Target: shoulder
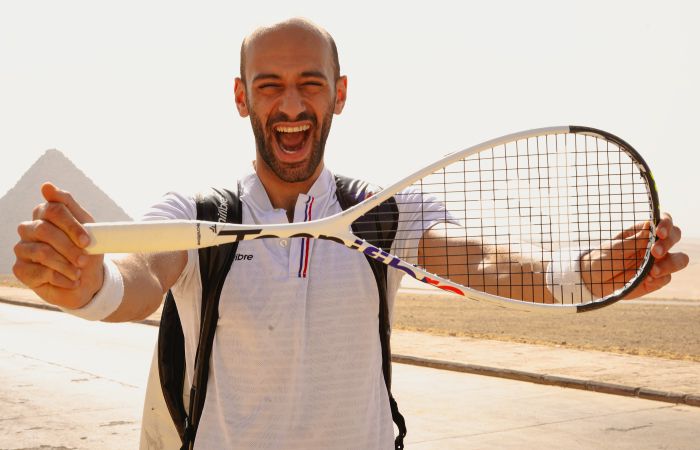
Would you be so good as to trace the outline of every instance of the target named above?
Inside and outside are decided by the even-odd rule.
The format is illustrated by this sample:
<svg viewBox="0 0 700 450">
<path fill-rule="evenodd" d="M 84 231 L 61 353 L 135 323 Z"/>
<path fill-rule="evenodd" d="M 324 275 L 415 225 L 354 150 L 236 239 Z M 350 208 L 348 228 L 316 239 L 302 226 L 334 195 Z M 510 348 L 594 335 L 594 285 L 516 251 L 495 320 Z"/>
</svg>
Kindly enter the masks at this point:
<svg viewBox="0 0 700 450">
<path fill-rule="evenodd" d="M 185 194 L 177 192 L 168 192 L 157 202 L 148 208 L 142 216 L 141 220 L 190 220 L 196 220 L 196 195 L 190 194 Z"/>
<path fill-rule="evenodd" d="M 146 209 L 140 220 L 146 221 L 153 220 L 197 220 L 198 216 L 198 205 L 208 203 L 217 206 L 222 203 L 228 204 L 233 200 L 237 200 L 240 183 L 249 178 L 248 176 L 240 181 L 236 181 L 230 186 L 218 188 L 210 188 L 195 192 L 185 192 L 171 191 L 162 196 L 158 201 Z"/>
</svg>

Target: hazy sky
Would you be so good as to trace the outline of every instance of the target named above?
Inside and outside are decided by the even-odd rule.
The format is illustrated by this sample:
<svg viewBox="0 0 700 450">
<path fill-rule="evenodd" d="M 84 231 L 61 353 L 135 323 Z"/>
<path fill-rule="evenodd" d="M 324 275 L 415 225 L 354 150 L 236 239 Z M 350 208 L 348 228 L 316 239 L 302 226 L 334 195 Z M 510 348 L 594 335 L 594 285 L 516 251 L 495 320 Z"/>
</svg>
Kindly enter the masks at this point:
<svg viewBox="0 0 700 450">
<path fill-rule="evenodd" d="M 343 114 L 335 118 L 327 148 L 327 165 L 335 171 L 385 184 L 440 156 L 500 135 L 530 128 L 567 124 L 587 125 L 607 130 L 627 140 L 645 156 L 654 173 L 664 209 L 670 211 L 687 236 L 700 237 L 700 204 L 697 185 L 700 147 L 693 136 L 700 125 L 700 6 L 694 1 L 596 1 L 366 2 L 296 1 L 292 2 L 54 1 L 0 1 L 0 196 L 5 193 L 46 149 L 57 147 L 133 217 L 168 190 L 198 191 L 210 186 L 231 185 L 237 176 L 250 170 L 255 151 L 249 122 L 238 117 L 232 98 L 233 78 L 238 75 L 238 52 L 241 39 L 256 26 L 301 14 L 329 29 L 338 43 L 342 72 L 349 77 L 349 99 Z"/>
</svg>

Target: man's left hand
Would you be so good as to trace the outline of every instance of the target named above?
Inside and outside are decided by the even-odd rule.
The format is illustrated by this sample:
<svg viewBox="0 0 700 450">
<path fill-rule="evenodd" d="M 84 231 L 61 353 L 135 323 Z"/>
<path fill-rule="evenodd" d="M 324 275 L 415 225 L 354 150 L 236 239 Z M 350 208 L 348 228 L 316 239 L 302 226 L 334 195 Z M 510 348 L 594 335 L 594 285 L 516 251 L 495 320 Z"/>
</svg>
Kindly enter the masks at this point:
<svg viewBox="0 0 700 450">
<path fill-rule="evenodd" d="M 608 295 L 625 283 L 634 275 L 647 245 L 635 245 L 632 241 L 638 240 L 645 241 L 649 238 L 650 227 L 648 222 L 621 233 L 614 239 L 600 248 L 592 251 L 581 258 L 581 275 L 593 293 L 598 297 Z M 674 225 L 672 218 L 668 213 L 661 213 L 661 219 L 656 228 L 656 240 L 651 249 L 651 253 L 655 260 L 651 269 L 644 279 L 625 299 L 637 298 L 655 291 L 670 283 L 672 274 L 686 267 L 690 261 L 688 255 L 682 252 L 669 252 L 681 237 L 681 231 L 679 227 Z"/>
<path fill-rule="evenodd" d="M 689 262 L 689 257 L 686 253 L 680 252 L 669 252 L 672 248 L 681 238 L 681 229 L 673 224 L 672 217 L 666 213 L 662 213 L 660 222 L 657 227 L 656 234 L 657 239 L 652 247 L 651 252 L 655 259 L 654 263 L 648 275 L 638 287 L 625 298 L 628 299 L 639 297 L 655 291 L 668 284 L 672 278 L 672 274 L 681 270 L 687 266 Z"/>
</svg>

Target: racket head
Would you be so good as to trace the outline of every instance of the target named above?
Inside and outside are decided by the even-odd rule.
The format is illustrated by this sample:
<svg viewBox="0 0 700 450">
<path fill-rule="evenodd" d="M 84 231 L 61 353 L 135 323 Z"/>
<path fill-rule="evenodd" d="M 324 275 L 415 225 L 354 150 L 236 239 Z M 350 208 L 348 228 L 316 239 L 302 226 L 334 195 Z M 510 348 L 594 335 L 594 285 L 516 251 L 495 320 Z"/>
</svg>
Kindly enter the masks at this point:
<svg viewBox="0 0 700 450">
<path fill-rule="evenodd" d="M 649 217 L 651 232 L 648 247 L 641 265 L 638 266 L 638 271 L 632 280 L 617 291 L 597 301 L 577 306 L 577 312 L 584 312 L 594 310 L 614 303 L 622 299 L 636 288 L 648 275 L 654 263 L 655 259 L 651 253 L 651 249 L 656 239 L 656 227 L 660 220 L 660 203 L 656 183 L 649 166 L 642 156 L 634 147 L 618 136 L 603 130 L 589 127 L 573 125 L 569 127 L 571 132 L 585 136 L 592 136 L 596 138 L 601 138 L 616 145 L 625 151 L 639 171 L 635 175 L 643 180 L 646 191 L 649 209 Z"/>
<path fill-rule="evenodd" d="M 504 136 L 450 155 L 380 192 L 348 213 L 371 215 L 377 210 L 366 210 L 393 196 L 403 211 L 391 253 L 427 274 L 430 284 L 442 283 L 452 293 L 459 286 L 468 297 L 526 309 L 577 312 L 593 310 L 617 302 L 640 284 L 655 262 L 651 253 L 656 225 L 660 218 L 658 194 L 649 166 L 633 147 L 615 135 L 598 129 L 579 126 L 567 126 L 540 129 Z M 425 258 L 426 242 L 415 237 L 446 225 L 456 227 L 466 241 L 474 244 L 460 255 L 448 243 L 432 245 L 444 254 L 434 256 L 434 260 L 464 258 L 465 273 L 453 273 Z M 567 269 L 578 274 L 578 281 L 564 291 L 556 303 L 548 303 L 557 287 L 547 285 L 547 271 Z M 609 266 L 583 266 L 580 258 L 588 253 L 605 249 L 610 244 Z M 518 253 L 530 262 L 530 272 L 502 263 L 511 253 Z M 635 230 L 634 239 L 624 239 L 629 230 Z M 424 205 L 444 205 L 434 210 Z M 620 270 L 623 276 L 610 278 Z M 519 285 L 511 284 L 516 277 Z"/>
</svg>

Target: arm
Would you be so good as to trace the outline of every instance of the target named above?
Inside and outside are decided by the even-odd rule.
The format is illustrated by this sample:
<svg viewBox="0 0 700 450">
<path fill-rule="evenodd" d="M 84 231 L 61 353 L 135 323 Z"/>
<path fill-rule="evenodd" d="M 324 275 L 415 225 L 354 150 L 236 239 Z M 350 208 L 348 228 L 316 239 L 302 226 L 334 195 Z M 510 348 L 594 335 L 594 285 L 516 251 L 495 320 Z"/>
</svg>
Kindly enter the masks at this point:
<svg viewBox="0 0 700 450">
<path fill-rule="evenodd" d="M 424 233 L 419 243 L 418 254 L 418 265 L 431 272 L 477 290 L 495 295 L 532 302 L 551 303 L 555 301 L 546 286 L 545 280 L 546 264 L 542 260 L 541 251 L 535 247 L 521 245 L 517 252 L 507 246 L 487 245 L 465 237 L 463 228 L 448 224 L 433 227 Z"/>
<path fill-rule="evenodd" d="M 444 227 L 434 227 L 424 233 L 419 245 L 418 264 L 429 271 L 480 291 L 496 295 L 533 302 L 549 303 L 556 302 L 546 285 L 545 279 L 548 263 L 538 249 L 523 247 L 487 245 L 465 238 L 462 229 L 448 224 Z M 633 277 L 646 249 L 649 236 L 649 223 L 639 225 L 621 233 L 612 240 L 584 254 L 580 261 L 581 278 L 595 297 L 599 298 L 611 293 Z M 681 232 L 668 214 L 663 214 L 657 228 L 657 240 L 652 248 L 655 261 L 649 274 L 635 290 L 626 296 L 628 300 L 656 291 L 670 282 L 672 274 L 688 266 L 688 256 L 683 252 L 669 253 L 670 249 L 680 240 Z"/>
<path fill-rule="evenodd" d="M 82 223 L 93 222 L 93 217 L 79 205 L 68 192 L 62 191 L 48 183 L 43 185 L 41 190 L 46 202 L 36 207 L 33 212 L 33 220 L 19 225 L 20 242 L 15 246 L 16 261 L 13 270 L 16 277 L 46 301 L 65 309 L 78 309 L 89 303 L 103 285 L 103 255 L 87 255 L 83 249 L 89 241 Z M 157 309 L 165 292 L 173 285 L 186 265 L 187 252 L 173 252 L 164 254 L 128 255 L 115 261 L 124 281 L 124 296 L 118 309 L 108 317 L 106 321 L 126 321 L 143 319 Z"/>
<path fill-rule="evenodd" d="M 187 251 L 182 251 L 146 254 L 131 254 L 114 261 L 121 273 L 124 281 L 124 295 L 121 305 L 115 312 L 104 320 L 108 322 L 121 322 L 139 320 L 143 320 L 157 310 L 166 292 L 174 285 L 187 263 Z"/>
</svg>

